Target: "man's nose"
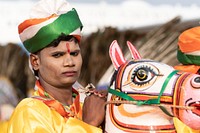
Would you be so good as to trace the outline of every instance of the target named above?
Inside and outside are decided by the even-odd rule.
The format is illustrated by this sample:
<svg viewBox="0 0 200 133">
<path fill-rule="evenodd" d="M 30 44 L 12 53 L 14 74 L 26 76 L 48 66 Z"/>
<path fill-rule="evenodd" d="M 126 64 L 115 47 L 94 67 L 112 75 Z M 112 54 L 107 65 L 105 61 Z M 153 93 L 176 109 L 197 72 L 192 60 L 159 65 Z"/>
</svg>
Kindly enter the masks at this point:
<svg viewBox="0 0 200 133">
<path fill-rule="evenodd" d="M 71 58 L 70 54 L 67 54 L 64 60 L 64 66 L 74 66 L 74 62 L 72 56 Z"/>
</svg>

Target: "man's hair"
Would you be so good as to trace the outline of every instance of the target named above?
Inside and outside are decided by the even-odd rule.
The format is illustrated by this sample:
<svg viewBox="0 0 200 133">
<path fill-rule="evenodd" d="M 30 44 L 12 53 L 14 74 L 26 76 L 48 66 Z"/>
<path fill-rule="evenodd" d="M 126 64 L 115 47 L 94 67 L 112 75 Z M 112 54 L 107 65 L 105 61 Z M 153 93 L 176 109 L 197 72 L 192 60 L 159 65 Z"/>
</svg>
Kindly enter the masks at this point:
<svg viewBox="0 0 200 133">
<path fill-rule="evenodd" d="M 55 47 L 59 45 L 58 44 L 62 41 L 68 41 L 72 39 L 73 37 L 75 41 L 75 43 L 78 43 L 79 42 L 74 36 L 70 35 L 66 35 L 62 33 L 59 37 L 50 43 L 47 47 L 51 47 L 51 46 Z"/>
</svg>

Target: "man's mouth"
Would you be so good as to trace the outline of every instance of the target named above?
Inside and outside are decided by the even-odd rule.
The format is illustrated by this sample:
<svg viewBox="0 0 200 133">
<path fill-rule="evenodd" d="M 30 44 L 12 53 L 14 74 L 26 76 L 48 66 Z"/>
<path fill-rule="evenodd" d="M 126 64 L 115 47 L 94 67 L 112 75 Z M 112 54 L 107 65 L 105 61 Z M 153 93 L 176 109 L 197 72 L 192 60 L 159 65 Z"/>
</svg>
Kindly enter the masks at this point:
<svg viewBox="0 0 200 133">
<path fill-rule="evenodd" d="M 66 71 L 68 72 L 63 72 L 64 75 L 68 77 L 72 77 L 72 76 L 76 75 L 77 72 L 75 71 Z"/>
</svg>

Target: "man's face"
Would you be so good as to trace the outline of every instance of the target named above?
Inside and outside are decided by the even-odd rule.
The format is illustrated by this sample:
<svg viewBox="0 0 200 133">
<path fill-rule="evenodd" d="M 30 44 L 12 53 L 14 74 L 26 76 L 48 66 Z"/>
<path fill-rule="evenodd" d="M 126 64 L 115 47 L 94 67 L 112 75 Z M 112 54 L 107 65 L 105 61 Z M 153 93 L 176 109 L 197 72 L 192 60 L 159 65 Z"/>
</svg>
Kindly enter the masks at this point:
<svg viewBox="0 0 200 133">
<path fill-rule="evenodd" d="M 70 41 L 62 41 L 59 43 L 57 47 L 47 47 L 42 50 L 36 55 L 38 57 L 37 64 L 38 62 L 38 67 L 34 70 L 38 70 L 39 74 L 39 79 L 42 80 L 48 84 L 49 84 L 55 87 L 64 87 L 70 85 L 72 85 L 78 78 L 80 74 L 82 63 L 82 59 L 80 51 L 80 47 L 79 47 L 78 43 L 75 43 L 72 38 Z"/>
</svg>

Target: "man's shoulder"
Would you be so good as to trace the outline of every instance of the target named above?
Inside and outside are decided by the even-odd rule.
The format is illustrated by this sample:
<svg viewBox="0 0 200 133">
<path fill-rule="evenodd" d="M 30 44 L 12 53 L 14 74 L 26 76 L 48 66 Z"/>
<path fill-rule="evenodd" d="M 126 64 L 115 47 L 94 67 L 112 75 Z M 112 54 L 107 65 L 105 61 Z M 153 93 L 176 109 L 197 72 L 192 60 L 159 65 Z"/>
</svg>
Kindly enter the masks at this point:
<svg viewBox="0 0 200 133">
<path fill-rule="evenodd" d="M 36 110 L 42 111 L 40 110 L 45 110 L 49 109 L 49 107 L 41 101 L 37 99 L 33 98 L 26 98 L 22 100 L 21 100 L 17 106 L 15 110 L 35 110 L 38 111 Z"/>
</svg>

